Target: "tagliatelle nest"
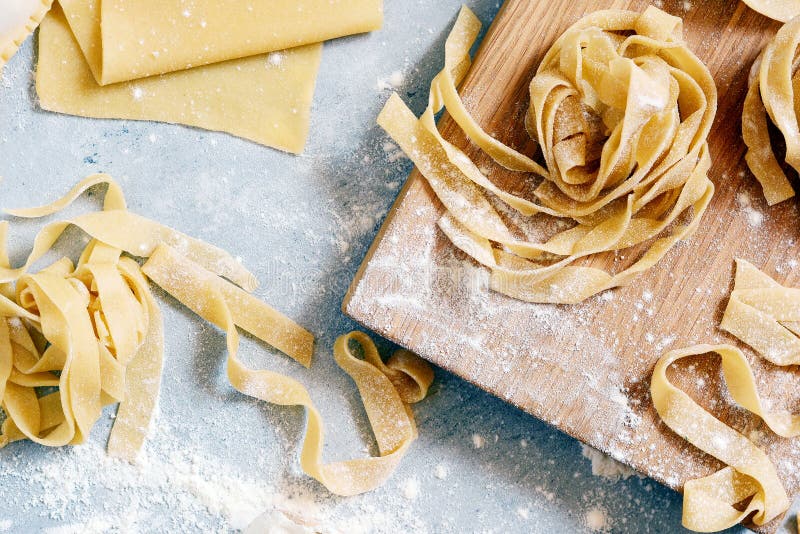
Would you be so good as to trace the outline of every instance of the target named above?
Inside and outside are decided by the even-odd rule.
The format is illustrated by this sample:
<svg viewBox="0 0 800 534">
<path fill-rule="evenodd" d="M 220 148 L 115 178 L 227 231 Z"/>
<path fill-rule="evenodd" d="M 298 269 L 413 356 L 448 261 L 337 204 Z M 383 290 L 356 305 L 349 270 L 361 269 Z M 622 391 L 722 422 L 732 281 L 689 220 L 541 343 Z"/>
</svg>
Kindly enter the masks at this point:
<svg viewBox="0 0 800 534">
<path fill-rule="evenodd" d="M 394 138 L 422 172 L 447 210 L 438 225 L 457 247 L 491 270 L 491 288 L 524 301 L 574 304 L 607 289 L 628 283 L 633 277 L 657 263 L 676 242 L 692 235 L 715 190 L 706 174 L 711 164 L 706 140 L 716 112 L 717 98 L 714 82 L 707 68 L 687 47 L 682 37 L 682 21 L 652 6 L 642 13 L 612 9 L 589 14 L 566 31 L 548 51 L 530 85 L 531 104 L 524 124 L 541 149 L 540 163 L 500 143 L 481 129 L 465 109 L 456 89 L 469 67 L 469 50 L 481 27 L 476 17 L 464 7 L 446 43 L 445 69 L 432 82 L 428 109 L 418 120 L 395 94 L 387 103 L 377 122 Z M 520 181 L 534 185 L 533 200 L 497 186 L 460 150 L 441 137 L 433 117 L 444 106 L 469 138 L 503 167 L 520 173 Z M 650 246 L 631 266 L 615 274 L 593 267 L 575 265 L 577 260 L 601 253 L 626 249 L 643 244 Z M 546 214 L 571 227 L 543 241 L 535 241 L 506 222 L 506 211 L 529 221 L 536 214 Z M 676 224 L 684 213 L 689 222 Z"/>
<path fill-rule="evenodd" d="M 785 24 L 762 52 L 751 69 L 750 83 L 743 110 L 742 123 L 742 137 L 748 148 L 746 160 L 750 169 L 761 184 L 768 204 L 772 205 L 792 197 L 795 193 L 780 164 L 770 137 L 769 122 L 773 124 L 780 133 L 785 144 L 785 162 L 800 172 L 800 128 L 798 124 L 798 113 L 800 106 L 795 94 L 795 85 L 800 79 L 798 46 L 800 42 L 800 16 Z"/>
<path fill-rule="evenodd" d="M 743 0 L 750 8 L 770 18 L 784 22 L 800 14 L 800 0 Z"/>
</svg>

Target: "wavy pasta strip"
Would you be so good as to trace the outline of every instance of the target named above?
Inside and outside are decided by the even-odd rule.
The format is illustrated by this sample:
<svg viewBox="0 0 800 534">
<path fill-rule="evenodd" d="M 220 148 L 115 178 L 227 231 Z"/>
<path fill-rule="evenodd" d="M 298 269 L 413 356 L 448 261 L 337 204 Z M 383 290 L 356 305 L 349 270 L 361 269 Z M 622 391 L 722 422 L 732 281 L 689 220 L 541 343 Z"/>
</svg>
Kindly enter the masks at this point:
<svg viewBox="0 0 800 534">
<path fill-rule="evenodd" d="M 8 212 L 19 217 L 45 217 L 66 208 L 91 186 L 108 184 L 103 210 L 47 225 L 35 238 L 33 250 L 22 267 L 11 268 L 5 248 L 7 223 L 0 224 L 0 403 L 7 416 L 1 428 L 0 446 L 25 438 L 50 447 L 82 443 L 100 416 L 102 406 L 120 402 L 108 445 L 109 454 L 133 461 L 144 442 L 159 395 L 164 339 L 161 313 L 149 290 L 150 279 L 191 309 L 225 331 L 228 339 L 228 376 L 233 386 L 244 394 L 282 405 L 304 405 L 309 411 L 309 421 L 301 458 L 301 467 L 335 494 L 353 495 L 374 489 L 390 476 L 417 435 L 410 404 L 423 400 L 434 377 L 430 366 L 414 354 L 400 349 L 384 365 L 371 338 L 357 331 L 338 338 L 333 350 L 337 363 L 354 379 L 361 395 L 380 450 L 380 456 L 327 464 L 322 462 L 323 422 L 305 387 L 292 378 L 265 370 L 248 369 L 237 357 L 239 327 L 308 367 L 311 363 L 314 340 L 312 334 L 247 292 L 256 286 L 254 277 L 225 252 L 127 211 L 124 194 L 108 175 L 93 175 L 82 181 L 63 197 L 46 206 Z M 75 266 L 65 257 L 36 273 L 28 273 L 32 263 L 43 256 L 68 225 L 76 225 L 92 237 Z M 351 353 L 350 342 L 361 345 L 363 360 Z M 149 258 L 143 267 L 123 253 Z M 40 387 L 56 387 L 58 391 L 39 396 Z"/>
<path fill-rule="evenodd" d="M 684 357 L 714 352 L 721 356 L 724 374 L 732 395 L 740 394 L 747 381 L 741 375 L 749 368 L 741 352 L 729 345 L 699 345 L 685 349 L 670 351 L 656 363 L 651 383 L 651 393 L 654 405 L 664 423 L 686 440 L 729 466 L 707 477 L 687 482 L 684 486 L 683 525 L 689 529 L 700 532 L 713 532 L 728 528 L 742 521 L 755 511 L 752 521 L 757 525 L 763 525 L 786 511 L 791 504 L 772 463 L 765 453 L 747 438 L 709 414 L 685 393 L 670 383 L 666 374 L 668 366 Z M 748 499 L 747 506 L 741 509 L 734 506 Z"/>
<path fill-rule="evenodd" d="M 0 71 L 14 55 L 23 42 L 38 26 L 52 6 L 53 0 L 4 0 L 2 7 L 2 15 L 0 19 Z"/>
<path fill-rule="evenodd" d="M 684 357 L 715 352 L 720 356 L 723 375 L 732 398 L 740 406 L 761 418 L 774 433 L 786 438 L 800 437 L 800 414 L 793 414 L 785 410 L 768 411 L 759 395 L 751 366 L 741 350 L 729 345 L 699 345 L 666 353 L 656 365 L 651 384 L 651 393 L 655 407 L 664 422 L 674 431 L 705 452 L 709 453 L 729 466 L 711 476 L 687 482 L 684 489 L 683 525 L 693 530 L 704 532 L 722 530 L 742 521 L 754 512 L 753 523 L 763 525 L 786 511 L 790 502 L 772 463 L 765 453 L 747 438 L 707 413 L 686 394 L 671 384 L 667 379 L 666 370 L 672 363 Z M 720 326 L 750 346 L 762 357 L 777 366 L 800 365 L 800 290 L 783 287 L 745 260 L 737 260 L 734 286 Z M 734 506 L 746 501 L 746 507 Z"/>
<path fill-rule="evenodd" d="M 491 289 L 519 299 L 533 302 L 576 303 L 606 289 L 625 284 L 660 260 L 675 243 L 693 234 L 715 190 L 707 175 L 711 163 L 706 140 L 716 111 L 716 89 L 708 70 L 682 41 L 680 20 L 652 7 L 641 13 L 626 11 L 601 11 L 588 15 L 567 30 L 548 51 L 530 85 L 531 103 L 524 126 L 540 146 L 543 165 L 503 144 L 484 132 L 466 110 L 456 88 L 470 67 L 469 51 L 481 26 L 472 11 L 463 7 L 445 46 L 445 67 L 432 82 L 427 109 L 418 120 L 397 95 L 392 95 L 377 120 L 417 166 L 447 210 L 438 225 L 454 245 L 491 270 Z M 470 140 L 505 168 L 522 173 L 519 179 L 534 188 L 533 200 L 496 186 L 462 151 L 440 136 L 433 117 L 445 107 Z M 513 211 L 523 222 L 538 214 L 563 220 L 570 227 L 541 242 L 529 241 L 513 229 L 501 212 Z M 575 265 L 580 259 L 641 245 L 650 245 L 634 264 L 615 275 L 600 269 Z M 498 201 L 511 210 L 498 210 Z"/>
<path fill-rule="evenodd" d="M 772 205 L 792 197 L 795 193 L 778 160 L 769 133 L 770 121 L 780 132 L 786 144 L 785 161 L 796 170 L 800 169 L 800 139 L 794 90 L 799 75 L 797 69 L 799 55 L 796 49 L 800 43 L 800 18 L 790 20 L 777 33 L 773 40 L 768 43 L 751 69 L 748 92 L 744 103 L 742 119 L 742 136 L 747 147 L 746 160 L 748 166 L 761 185 L 768 204 Z M 800 2 L 796 4 L 800 10 Z"/>
<path fill-rule="evenodd" d="M 237 357 L 239 338 L 234 319 L 239 302 L 233 301 L 220 290 L 218 277 L 182 256 L 166 245 L 160 245 L 143 267 L 145 274 L 163 289 L 196 313 L 226 332 L 228 352 L 227 371 L 231 384 L 242 393 L 274 404 L 304 406 L 308 413 L 308 423 L 301 455 L 301 464 L 305 472 L 316 479 L 334 494 L 353 495 L 368 491 L 382 484 L 392 473 L 416 436 L 415 420 L 407 404 L 423 399 L 433 378 L 432 370 L 424 361 L 404 351 L 383 365 L 373 342 L 365 334 L 354 332 L 341 337 L 335 343 L 334 356 L 338 364 L 356 382 L 380 450 L 380 456 L 326 464 L 321 461 L 324 438 L 322 419 L 305 387 L 294 379 L 266 370 L 254 370 L 245 366 Z M 348 346 L 351 339 L 361 345 L 365 355 L 364 361 L 355 357 Z"/>
<path fill-rule="evenodd" d="M 750 8 L 770 18 L 785 22 L 800 14 L 800 0 L 743 0 Z"/>
</svg>

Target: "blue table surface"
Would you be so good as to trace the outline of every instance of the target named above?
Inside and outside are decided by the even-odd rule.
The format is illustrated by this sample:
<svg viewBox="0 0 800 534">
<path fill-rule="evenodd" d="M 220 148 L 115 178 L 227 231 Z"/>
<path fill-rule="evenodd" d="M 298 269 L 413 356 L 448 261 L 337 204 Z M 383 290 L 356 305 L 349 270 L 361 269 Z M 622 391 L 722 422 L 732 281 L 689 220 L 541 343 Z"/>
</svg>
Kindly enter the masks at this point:
<svg viewBox="0 0 800 534">
<path fill-rule="evenodd" d="M 224 377 L 224 336 L 157 291 L 165 315 L 167 352 L 158 418 L 138 466 L 108 460 L 103 450 L 114 411 L 108 408 L 85 446 L 53 450 L 23 441 L 0 451 L 0 532 L 226 532 L 244 527 L 260 511 L 278 507 L 304 519 L 326 532 L 590 532 L 593 528 L 611 532 L 680 532 L 681 496 L 650 480 L 634 476 L 618 482 L 593 475 L 578 442 L 446 372 L 439 372 L 430 396 L 415 407 L 420 437 L 389 482 L 373 493 L 346 499 L 332 496 L 298 469 L 298 446 L 305 426 L 302 409 L 270 406 L 237 394 Z M 220 246 L 237 256 L 262 280 L 257 295 L 310 329 L 317 337 L 314 365 L 307 371 L 260 344 L 246 338 L 242 357 L 250 364 L 290 374 L 307 384 L 327 424 L 326 460 L 337 460 L 376 452 L 354 383 L 332 362 L 333 339 L 358 326 L 339 311 L 344 292 L 412 166 L 392 148 L 374 120 L 389 94 L 386 81 L 398 83 L 397 91 L 419 113 L 425 105 L 428 85 L 443 62 L 443 42 L 460 6 L 461 0 L 386 0 L 383 30 L 326 43 L 314 102 L 309 143 L 302 156 L 292 156 L 223 134 L 158 123 L 86 119 L 49 113 L 38 108 L 33 82 L 35 40 L 29 39 L 6 69 L 0 85 L 0 195 L 3 207 L 37 205 L 56 197 L 85 175 L 103 170 L 122 182 L 132 210 Z M 14 260 L 23 260 L 39 222 L 15 223 L 10 244 Z M 495 0 L 474 0 L 466 2 L 488 26 L 500 5 Z M 71 230 L 57 252 L 74 255 L 83 236 Z M 97 196 L 83 199 L 72 211 L 98 206 Z"/>
</svg>

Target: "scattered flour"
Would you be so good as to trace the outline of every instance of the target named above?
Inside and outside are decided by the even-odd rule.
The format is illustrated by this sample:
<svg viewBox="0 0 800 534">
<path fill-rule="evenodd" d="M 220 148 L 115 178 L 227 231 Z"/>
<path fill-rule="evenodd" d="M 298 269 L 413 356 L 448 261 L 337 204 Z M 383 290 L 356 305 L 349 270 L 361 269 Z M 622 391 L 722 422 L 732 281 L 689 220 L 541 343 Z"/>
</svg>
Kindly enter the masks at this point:
<svg viewBox="0 0 800 534">
<path fill-rule="evenodd" d="M 377 81 L 377 88 L 380 90 L 395 90 L 399 88 L 404 84 L 405 78 L 404 74 L 400 71 L 396 70 L 386 77 Z"/>
<path fill-rule="evenodd" d="M 484 447 L 485 445 L 485 439 L 480 434 L 474 433 L 471 438 L 472 444 L 475 449 L 480 449 Z"/>
<path fill-rule="evenodd" d="M 600 508 L 593 508 L 587 512 L 585 516 L 585 522 L 587 527 L 594 532 L 599 532 L 606 531 L 610 525 L 606 511 Z"/>
<path fill-rule="evenodd" d="M 747 222 L 752 227 L 757 227 L 761 226 L 765 215 L 752 206 L 751 198 L 747 192 L 740 192 L 736 198 L 736 202 L 743 212 Z"/>
<path fill-rule="evenodd" d="M 270 66 L 278 66 L 282 65 L 284 59 L 284 55 L 282 52 L 278 51 L 270 53 L 267 57 L 267 61 Z"/>
<path fill-rule="evenodd" d="M 419 481 L 414 477 L 406 479 L 401 486 L 403 496 L 408 500 L 415 500 L 419 495 L 420 490 L 420 486 Z"/>
<path fill-rule="evenodd" d="M 244 531 L 244 534 L 313 534 L 316 532 L 311 526 L 305 525 L 291 518 L 281 511 L 275 510 L 271 510 L 263 514 Z"/>
<path fill-rule="evenodd" d="M 438 464 L 434 469 L 434 473 L 435 477 L 442 480 L 446 479 L 449 473 L 447 468 L 446 466 L 442 464 Z"/>
<path fill-rule="evenodd" d="M 582 444 L 582 456 L 592 461 L 592 474 L 598 476 L 612 480 L 626 479 L 637 473 L 629 467 L 618 462 L 612 458 L 597 450 L 587 445 Z"/>
</svg>

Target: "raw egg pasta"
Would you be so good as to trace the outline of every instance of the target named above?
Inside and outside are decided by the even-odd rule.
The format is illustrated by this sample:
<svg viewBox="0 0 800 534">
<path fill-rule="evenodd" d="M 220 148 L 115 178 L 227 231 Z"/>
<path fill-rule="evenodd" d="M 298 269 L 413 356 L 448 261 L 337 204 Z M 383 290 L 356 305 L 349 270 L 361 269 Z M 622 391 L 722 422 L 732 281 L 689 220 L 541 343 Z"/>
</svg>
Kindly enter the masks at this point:
<svg viewBox="0 0 800 534">
<path fill-rule="evenodd" d="M 750 8 L 770 18 L 784 22 L 800 14 L 800 0 L 743 0 Z"/>
<path fill-rule="evenodd" d="M 445 67 L 432 82 L 428 107 L 418 120 L 396 94 L 389 99 L 377 122 L 395 139 L 425 177 L 447 210 L 438 224 L 454 245 L 491 270 L 491 288 L 518 299 L 534 302 L 575 303 L 607 289 L 627 283 L 661 259 L 674 244 L 694 233 L 715 189 L 707 176 L 710 160 L 706 139 L 716 111 L 716 89 L 709 71 L 682 41 L 682 21 L 651 6 L 642 13 L 614 10 L 590 13 L 565 32 L 548 51 L 530 85 L 531 102 L 525 121 L 526 129 L 541 149 L 541 163 L 505 145 L 483 131 L 467 111 L 456 89 L 470 66 L 469 51 L 481 27 L 471 10 L 463 8 L 445 45 Z M 533 187 L 533 199 L 495 185 L 462 151 L 440 136 L 433 117 L 444 107 L 468 137 L 502 167 L 520 173 L 519 184 Z M 605 252 L 621 250 L 644 244 L 648 246 L 636 262 L 614 275 L 595 267 L 575 265 L 577 261 Z M 526 224 L 537 214 L 570 227 L 543 241 L 531 240 L 508 224 L 503 214 L 510 212 Z"/>
<path fill-rule="evenodd" d="M 729 393 L 738 405 L 761 418 L 774 433 L 785 438 L 794 438 L 800 435 L 800 417 L 785 410 L 769 410 L 759 396 L 753 371 L 746 357 L 738 348 L 728 345 L 699 345 L 668 352 L 656 364 L 651 383 L 651 392 L 655 408 L 666 425 L 697 447 L 729 465 L 716 474 L 685 483 L 683 522 L 686 527 L 701 532 L 719 531 L 735 525 L 753 513 L 752 521 L 757 525 L 763 525 L 786 511 L 791 504 L 771 460 L 759 447 L 746 437 L 712 416 L 668 380 L 666 370 L 673 362 L 688 356 L 716 353 L 721 357 L 721 367 Z M 744 260 L 737 260 L 735 283 L 720 326 L 750 346 L 762 357 L 779 366 L 797 365 L 800 361 L 800 290 L 782 286 Z M 734 506 L 748 499 L 747 507 Z"/>
<path fill-rule="evenodd" d="M 255 277 L 225 251 L 129 212 L 121 189 L 110 177 L 100 174 L 84 179 L 62 198 L 44 207 L 8 211 L 14 216 L 31 218 L 52 215 L 68 206 L 91 186 L 108 184 L 103 210 L 47 225 L 36 236 L 32 252 L 22 267 L 11 268 L 5 246 L 8 222 L 0 222 L 0 402 L 5 413 L 0 446 L 25 438 L 50 447 L 82 443 L 100 416 L 102 406 L 120 402 L 108 446 L 109 454 L 134 461 L 143 444 L 158 397 L 164 346 L 162 317 L 148 287 L 148 278 L 191 309 L 226 332 L 228 344 L 228 378 L 239 392 L 276 404 L 306 406 L 309 416 L 301 459 L 303 470 L 338 495 L 352 495 L 375 489 L 391 475 L 417 434 L 410 404 L 423 400 L 434 377 L 430 366 L 414 354 L 400 350 L 384 364 L 371 338 L 357 331 L 338 338 L 334 347 L 334 358 L 357 384 L 379 447 L 380 456 L 327 464 L 322 462 L 323 422 L 305 387 L 292 378 L 265 370 L 248 369 L 238 358 L 238 326 L 307 367 L 312 363 L 313 335 L 249 293 L 257 286 Z M 31 265 L 45 254 L 69 225 L 77 226 L 92 237 L 76 265 L 64 257 L 34 275 L 28 272 Z M 350 342 L 360 344 L 364 358 L 353 355 Z M 143 267 L 123 253 L 148 258 Z M 58 388 L 41 396 L 41 388 Z"/>
<path fill-rule="evenodd" d="M 785 142 L 785 161 L 796 170 L 800 169 L 800 130 L 798 126 L 798 104 L 795 98 L 795 85 L 798 80 L 798 46 L 800 42 L 800 18 L 790 21 L 781 28 L 772 41 L 768 43 L 751 69 L 748 92 L 744 103 L 742 119 L 742 135 L 747 148 L 746 161 L 751 171 L 759 181 L 768 204 L 772 205 L 792 197 L 795 193 L 778 160 L 770 137 L 769 126 L 770 122 L 776 127 Z"/>
<path fill-rule="evenodd" d="M 366 492 L 382 484 L 392 473 L 417 435 L 413 415 L 408 405 L 424 398 L 434 376 L 428 364 L 416 356 L 404 351 L 389 360 L 388 366 L 383 364 L 371 339 L 363 333 L 355 332 L 339 337 L 334 346 L 334 356 L 339 366 L 353 378 L 359 389 L 381 456 L 324 464 L 322 458 L 324 438 L 322 417 L 315 407 L 306 388 L 295 379 L 269 371 L 248 369 L 237 357 L 239 339 L 234 318 L 245 303 L 226 297 L 220 289 L 220 279 L 179 254 L 165 244 L 158 248 L 142 269 L 152 281 L 196 313 L 226 332 L 228 349 L 227 372 L 231 384 L 242 393 L 274 404 L 304 406 L 308 414 L 308 422 L 301 454 L 301 466 L 306 473 L 316 479 L 333 493 L 346 496 Z M 349 346 L 351 339 L 361 345 L 364 353 L 364 360 L 353 356 Z"/>
</svg>

